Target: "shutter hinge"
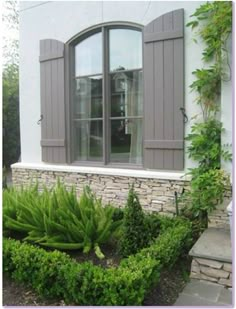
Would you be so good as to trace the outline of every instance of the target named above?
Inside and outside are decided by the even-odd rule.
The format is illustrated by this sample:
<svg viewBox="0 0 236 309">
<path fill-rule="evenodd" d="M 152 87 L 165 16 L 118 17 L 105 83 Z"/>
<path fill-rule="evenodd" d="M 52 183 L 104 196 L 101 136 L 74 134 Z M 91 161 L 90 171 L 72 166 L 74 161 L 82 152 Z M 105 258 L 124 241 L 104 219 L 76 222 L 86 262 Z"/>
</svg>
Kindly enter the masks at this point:
<svg viewBox="0 0 236 309">
<path fill-rule="evenodd" d="M 37 122 L 38 125 L 40 125 L 40 124 L 43 119 L 43 115 L 41 113 L 40 118 Z"/>
<path fill-rule="evenodd" d="M 181 107 L 180 110 L 181 111 L 184 118 L 184 123 L 187 123 L 188 122 L 188 118 L 185 112 L 185 108 Z"/>
</svg>

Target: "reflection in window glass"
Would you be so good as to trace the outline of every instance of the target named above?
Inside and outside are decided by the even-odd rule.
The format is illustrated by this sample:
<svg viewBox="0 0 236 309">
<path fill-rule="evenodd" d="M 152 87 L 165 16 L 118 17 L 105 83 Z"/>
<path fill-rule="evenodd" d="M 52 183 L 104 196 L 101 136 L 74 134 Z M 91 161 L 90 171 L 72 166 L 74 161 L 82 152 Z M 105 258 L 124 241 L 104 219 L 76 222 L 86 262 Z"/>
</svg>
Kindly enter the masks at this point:
<svg viewBox="0 0 236 309">
<path fill-rule="evenodd" d="M 138 164 L 142 164 L 142 119 L 124 119 L 122 120 L 111 120 L 111 147 L 110 162 L 117 162 Z"/>
<path fill-rule="evenodd" d="M 142 66 L 142 32 L 128 29 L 111 29 L 109 32 L 109 51 L 110 59 L 109 57 L 110 65 L 110 71 L 125 70 L 129 70 L 143 67 Z"/>
<path fill-rule="evenodd" d="M 100 76 L 89 77 L 79 78 L 75 80 L 76 85 L 75 86 L 74 112 L 74 118 L 78 119 L 97 118 L 102 118 L 102 77 Z"/>
<path fill-rule="evenodd" d="M 142 83 L 142 72 L 138 71 L 132 72 L 118 72 L 114 74 L 111 74 L 110 78 L 111 84 L 111 117 L 117 117 L 138 116 L 142 116 L 143 112 L 143 99 L 142 88 L 143 90 Z"/>
<path fill-rule="evenodd" d="M 75 122 L 75 160 L 88 161 L 102 161 L 103 157 L 103 120 L 97 120 L 95 121 L 79 121 Z"/>
<path fill-rule="evenodd" d="M 75 47 L 75 60 L 76 72 L 76 76 L 80 76 L 89 75 L 100 73 L 102 72 L 102 36 L 101 32 L 96 34 L 95 34 L 85 39 L 81 42 Z"/>
</svg>

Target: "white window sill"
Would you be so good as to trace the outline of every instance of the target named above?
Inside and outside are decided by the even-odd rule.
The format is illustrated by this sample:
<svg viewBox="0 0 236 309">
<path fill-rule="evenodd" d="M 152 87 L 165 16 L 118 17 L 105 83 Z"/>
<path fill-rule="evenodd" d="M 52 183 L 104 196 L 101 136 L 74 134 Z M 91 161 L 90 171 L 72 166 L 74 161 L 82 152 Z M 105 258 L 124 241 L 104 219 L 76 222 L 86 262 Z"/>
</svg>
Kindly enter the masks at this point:
<svg viewBox="0 0 236 309">
<path fill-rule="evenodd" d="M 46 171 L 67 172 L 73 173 L 96 174 L 100 175 L 119 176 L 133 177 L 142 178 L 147 178 L 167 180 L 173 180 L 186 181 L 190 180 L 190 177 L 185 175 L 185 172 L 154 171 L 148 170 L 141 170 L 129 169 L 115 168 L 93 167 L 81 166 L 61 165 L 57 165 L 42 163 L 16 163 L 11 165 L 11 168 L 22 169 L 29 169 Z"/>
</svg>

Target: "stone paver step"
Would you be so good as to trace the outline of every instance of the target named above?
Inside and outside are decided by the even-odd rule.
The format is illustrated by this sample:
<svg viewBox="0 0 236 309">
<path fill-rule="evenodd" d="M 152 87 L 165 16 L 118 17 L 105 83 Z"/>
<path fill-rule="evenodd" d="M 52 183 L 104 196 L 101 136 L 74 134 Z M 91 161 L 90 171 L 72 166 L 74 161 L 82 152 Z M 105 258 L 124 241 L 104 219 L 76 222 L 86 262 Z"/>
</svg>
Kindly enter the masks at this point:
<svg viewBox="0 0 236 309">
<path fill-rule="evenodd" d="M 221 286 L 217 284 L 205 281 L 192 279 L 186 286 L 173 306 L 227 306 L 232 305 L 232 291 Z"/>
<path fill-rule="evenodd" d="M 230 231 L 223 229 L 213 228 L 209 228 L 207 229 L 206 229 L 198 240 L 192 248 L 189 253 L 190 256 L 204 258 L 219 261 L 231 263 L 232 261 L 232 255 L 230 235 Z"/>
</svg>

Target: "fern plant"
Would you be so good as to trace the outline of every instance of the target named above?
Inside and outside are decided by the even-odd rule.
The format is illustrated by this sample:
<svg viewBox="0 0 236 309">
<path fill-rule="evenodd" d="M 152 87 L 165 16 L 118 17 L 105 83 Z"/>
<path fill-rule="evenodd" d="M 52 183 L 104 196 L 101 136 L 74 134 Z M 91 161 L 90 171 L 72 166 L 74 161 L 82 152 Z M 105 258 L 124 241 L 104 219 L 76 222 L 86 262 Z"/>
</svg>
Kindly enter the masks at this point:
<svg viewBox="0 0 236 309">
<path fill-rule="evenodd" d="M 54 190 L 49 190 L 45 187 L 40 194 L 37 186 L 19 190 L 13 189 L 4 191 L 3 202 L 4 230 L 11 230 L 20 232 L 24 236 L 24 240 L 36 243 L 47 247 L 65 250 L 83 249 L 83 253 L 87 253 L 93 249 L 98 258 L 105 258 L 101 250 L 100 246 L 109 240 L 112 236 L 116 235 L 121 224 L 121 220 L 113 220 L 114 209 L 108 205 L 103 208 L 101 200 L 97 198 L 91 191 L 89 187 L 85 187 L 80 199 L 78 201 L 74 187 L 69 192 L 58 182 Z"/>
</svg>

